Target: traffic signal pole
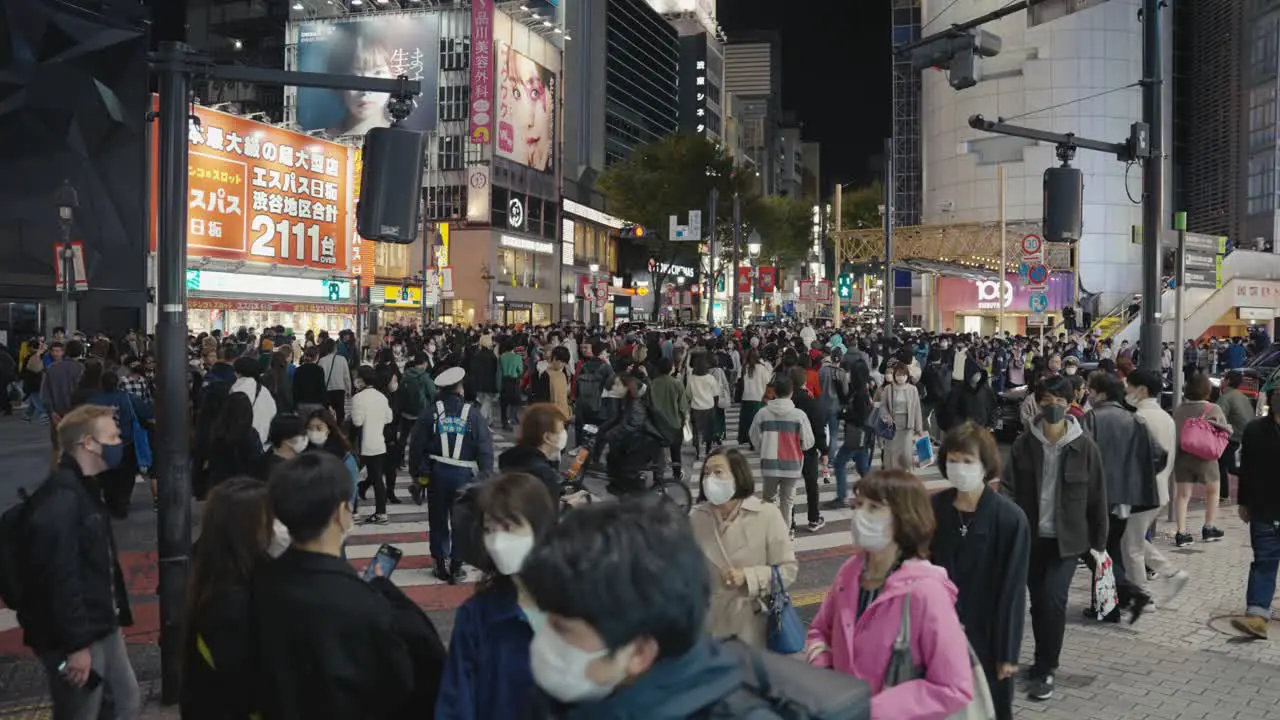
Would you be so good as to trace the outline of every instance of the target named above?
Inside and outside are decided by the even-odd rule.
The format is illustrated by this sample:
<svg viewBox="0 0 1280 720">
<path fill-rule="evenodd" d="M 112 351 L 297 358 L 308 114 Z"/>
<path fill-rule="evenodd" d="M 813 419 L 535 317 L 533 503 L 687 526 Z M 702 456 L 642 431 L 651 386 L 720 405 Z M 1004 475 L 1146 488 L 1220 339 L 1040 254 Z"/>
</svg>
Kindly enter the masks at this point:
<svg viewBox="0 0 1280 720">
<path fill-rule="evenodd" d="M 843 186 L 837 182 L 834 203 L 834 230 L 833 236 L 834 255 L 832 305 L 832 314 L 833 326 L 838 332 L 842 326 L 840 289 L 839 281 L 842 275 L 842 240 L 840 236 L 842 229 L 842 198 Z"/>
<path fill-rule="evenodd" d="M 1142 11 L 1143 37 L 1143 120 L 1149 129 L 1150 151 L 1145 160 L 1143 218 L 1141 330 L 1140 367 L 1159 374 L 1163 336 L 1161 324 L 1161 236 L 1163 228 L 1164 198 L 1163 115 L 1163 62 L 1162 57 L 1161 0 L 1144 0 Z M 1182 369 L 1174 368 L 1175 374 Z"/>
</svg>

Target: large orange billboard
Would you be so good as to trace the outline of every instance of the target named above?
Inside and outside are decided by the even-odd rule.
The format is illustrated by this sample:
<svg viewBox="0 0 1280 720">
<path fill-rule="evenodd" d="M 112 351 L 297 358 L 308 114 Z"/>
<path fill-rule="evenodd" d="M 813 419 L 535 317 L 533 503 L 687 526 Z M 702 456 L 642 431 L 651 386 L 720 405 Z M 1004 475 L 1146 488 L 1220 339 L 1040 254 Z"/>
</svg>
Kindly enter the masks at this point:
<svg viewBox="0 0 1280 720">
<path fill-rule="evenodd" d="M 207 257 L 319 269 L 345 274 L 349 266 L 350 148 L 203 107 L 194 108 L 200 124 L 189 127 L 187 255 L 191 257 Z M 158 140 L 153 142 L 152 187 L 152 251 L 156 249 L 158 196 Z"/>
</svg>

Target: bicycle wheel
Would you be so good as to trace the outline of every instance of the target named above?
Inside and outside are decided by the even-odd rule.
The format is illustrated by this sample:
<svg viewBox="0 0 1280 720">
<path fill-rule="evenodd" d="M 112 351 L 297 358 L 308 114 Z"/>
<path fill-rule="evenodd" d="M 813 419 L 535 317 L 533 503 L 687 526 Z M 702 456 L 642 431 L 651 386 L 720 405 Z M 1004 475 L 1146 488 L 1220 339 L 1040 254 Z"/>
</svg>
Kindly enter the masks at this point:
<svg viewBox="0 0 1280 720">
<path fill-rule="evenodd" d="M 662 497 L 667 501 L 673 503 L 686 514 L 690 512 L 693 504 L 693 499 L 690 488 L 682 482 L 668 480 L 660 483 L 654 489 L 655 493 Z"/>
</svg>

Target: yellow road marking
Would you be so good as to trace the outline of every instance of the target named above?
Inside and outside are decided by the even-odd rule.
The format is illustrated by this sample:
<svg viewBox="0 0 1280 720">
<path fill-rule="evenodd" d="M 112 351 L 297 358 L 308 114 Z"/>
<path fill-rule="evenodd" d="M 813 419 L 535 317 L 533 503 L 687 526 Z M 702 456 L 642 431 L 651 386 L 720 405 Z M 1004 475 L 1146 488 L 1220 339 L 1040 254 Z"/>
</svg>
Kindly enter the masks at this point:
<svg viewBox="0 0 1280 720">
<path fill-rule="evenodd" d="M 794 607 L 802 607 L 820 604 L 826 598 L 827 590 L 819 590 L 792 594 L 792 602 Z"/>
</svg>

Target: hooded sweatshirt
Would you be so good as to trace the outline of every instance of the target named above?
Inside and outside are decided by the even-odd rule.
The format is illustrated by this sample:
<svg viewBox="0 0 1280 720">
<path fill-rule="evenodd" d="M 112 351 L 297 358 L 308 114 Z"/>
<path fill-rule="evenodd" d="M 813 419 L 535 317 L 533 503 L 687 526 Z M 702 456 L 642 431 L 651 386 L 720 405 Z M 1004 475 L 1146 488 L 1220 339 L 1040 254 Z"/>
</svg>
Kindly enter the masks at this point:
<svg viewBox="0 0 1280 720">
<path fill-rule="evenodd" d="M 1044 538 L 1056 538 L 1057 487 L 1060 475 L 1060 462 L 1062 450 L 1068 444 L 1082 435 L 1083 431 L 1079 423 L 1073 418 L 1066 418 L 1067 429 L 1063 436 L 1055 443 L 1048 440 L 1044 433 L 1041 420 L 1037 419 L 1031 426 L 1031 433 L 1041 442 L 1044 452 L 1043 470 L 1039 492 L 1039 511 L 1038 536 Z"/>
<path fill-rule="evenodd" d="M 864 554 L 857 551 L 840 569 L 808 632 L 808 646 L 826 645 L 830 650 L 815 657 L 813 664 L 848 674 L 867 682 L 873 691 L 871 719 L 944 720 L 967 705 L 973 696 L 973 672 L 969 657 L 968 642 L 955 609 L 958 590 L 948 578 L 946 570 L 925 560 L 907 560 L 888 577 L 880 593 L 858 618 L 859 579 L 864 565 Z M 913 664 L 924 669 L 924 676 L 887 689 L 883 685 L 901 621 L 906 596 L 910 596 L 910 645 Z"/>
</svg>

